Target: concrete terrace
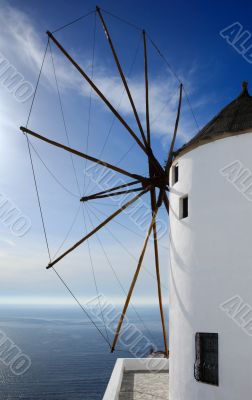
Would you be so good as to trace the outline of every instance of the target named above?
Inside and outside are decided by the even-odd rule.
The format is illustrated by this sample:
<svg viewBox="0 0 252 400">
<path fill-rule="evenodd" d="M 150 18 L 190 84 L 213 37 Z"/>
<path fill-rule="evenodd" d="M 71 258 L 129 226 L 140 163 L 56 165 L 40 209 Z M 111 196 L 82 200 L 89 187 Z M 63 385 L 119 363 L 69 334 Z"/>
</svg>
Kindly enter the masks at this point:
<svg viewBox="0 0 252 400">
<path fill-rule="evenodd" d="M 106 390 L 103 399 L 104 400 L 169 400 L 169 359 L 157 357 L 154 358 L 125 358 L 117 359 L 116 363 Z"/>
<path fill-rule="evenodd" d="M 168 371 L 155 372 L 141 371 L 125 371 L 123 375 L 119 396 L 119 400 L 155 400 L 168 400 L 169 398 L 168 394 L 169 382 L 169 375 Z"/>
</svg>

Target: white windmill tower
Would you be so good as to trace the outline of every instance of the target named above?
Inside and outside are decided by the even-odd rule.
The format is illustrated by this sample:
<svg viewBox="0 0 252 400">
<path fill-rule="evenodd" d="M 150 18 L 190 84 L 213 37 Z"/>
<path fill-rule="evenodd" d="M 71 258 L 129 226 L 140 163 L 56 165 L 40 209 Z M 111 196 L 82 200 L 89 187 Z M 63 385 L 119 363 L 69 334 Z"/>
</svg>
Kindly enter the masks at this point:
<svg viewBox="0 0 252 400">
<path fill-rule="evenodd" d="M 170 216 L 171 232 L 170 236 L 171 252 L 170 299 L 170 400 L 225 400 L 250 399 L 252 395 L 252 313 L 252 253 L 251 237 L 252 215 L 252 99 L 247 90 L 247 82 L 243 82 L 243 93 L 226 107 L 188 143 L 176 152 L 170 173 Z"/>
</svg>

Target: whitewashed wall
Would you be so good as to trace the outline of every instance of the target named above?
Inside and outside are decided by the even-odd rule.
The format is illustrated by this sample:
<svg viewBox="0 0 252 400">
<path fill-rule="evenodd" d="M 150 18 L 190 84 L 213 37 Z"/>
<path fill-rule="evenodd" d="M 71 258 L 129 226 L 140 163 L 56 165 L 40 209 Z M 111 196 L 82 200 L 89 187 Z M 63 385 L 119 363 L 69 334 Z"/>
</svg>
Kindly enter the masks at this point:
<svg viewBox="0 0 252 400">
<path fill-rule="evenodd" d="M 171 203 L 170 218 L 171 222 L 171 261 L 170 296 L 170 400 L 228 400 L 251 399 L 252 395 L 252 240 L 252 200 L 252 191 L 248 189 L 252 181 L 252 132 L 240 135 L 226 138 L 199 147 L 183 155 L 177 160 L 179 164 L 179 180 L 172 188 L 170 199 Z M 219 332 L 219 387 L 197 382 L 194 378 L 195 346 L 195 332 Z M 245 183 L 233 173 L 229 180 L 219 171 L 230 163 L 234 163 L 234 169 L 247 168 Z M 189 195 L 189 218 L 179 220 L 179 198 L 185 194 Z M 233 309 L 226 312 L 219 305 L 234 297 Z"/>
</svg>

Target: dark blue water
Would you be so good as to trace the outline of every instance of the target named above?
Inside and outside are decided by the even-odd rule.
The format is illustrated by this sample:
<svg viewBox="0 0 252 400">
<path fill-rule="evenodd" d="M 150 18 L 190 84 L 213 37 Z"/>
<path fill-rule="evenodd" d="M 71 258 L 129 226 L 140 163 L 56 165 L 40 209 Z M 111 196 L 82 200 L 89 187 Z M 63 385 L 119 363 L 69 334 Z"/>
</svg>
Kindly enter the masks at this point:
<svg viewBox="0 0 252 400">
<path fill-rule="evenodd" d="M 119 346 L 121 350 L 112 355 L 106 343 L 77 307 L 56 307 L 44 308 L 40 306 L 28 307 L 0 306 L 0 328 L 31 360 L 31 367 L 26 373 L 20 376 L 15 376 L 8 365 L 4 365 L 0 358 L 0 400 L 24 399 L 35 400 L 64 400 L 77 399 L 97 400 L 102 398 L 117 357 L 134 357 L 134 354 L 129 353 L 121 343 Z M 137 310 L 144 321 L 144 327 L 134 315 L 129 313 L 130 321 L 136 325 L 158 348 L 162 348 L 162 340 L 160 322 L 157 310 L 145 307 Z M 104 333 L 103 326 L 99 324 Z M 112 333 L 109 338 L 112 340 Z"/>
</svg>

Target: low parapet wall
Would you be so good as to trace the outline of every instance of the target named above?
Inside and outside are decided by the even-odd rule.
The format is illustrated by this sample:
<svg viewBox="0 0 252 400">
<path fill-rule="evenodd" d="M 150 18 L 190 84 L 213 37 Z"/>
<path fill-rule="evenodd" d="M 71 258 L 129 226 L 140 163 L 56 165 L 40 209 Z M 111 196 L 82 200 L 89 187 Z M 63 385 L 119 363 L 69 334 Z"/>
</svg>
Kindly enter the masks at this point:
<svg viewBox="0 0 252 400">
<path fill-rule="evenodd" d="M 122 381 L 123 377 L 124 371 L 147 371 L 154 372 L 169 371 L 169 360 L 165 358 L 119 358 L 116 362 L 111 376 L 105 393 L 103 399 L 104 400 L 118 400 Z"/>
</svg>

